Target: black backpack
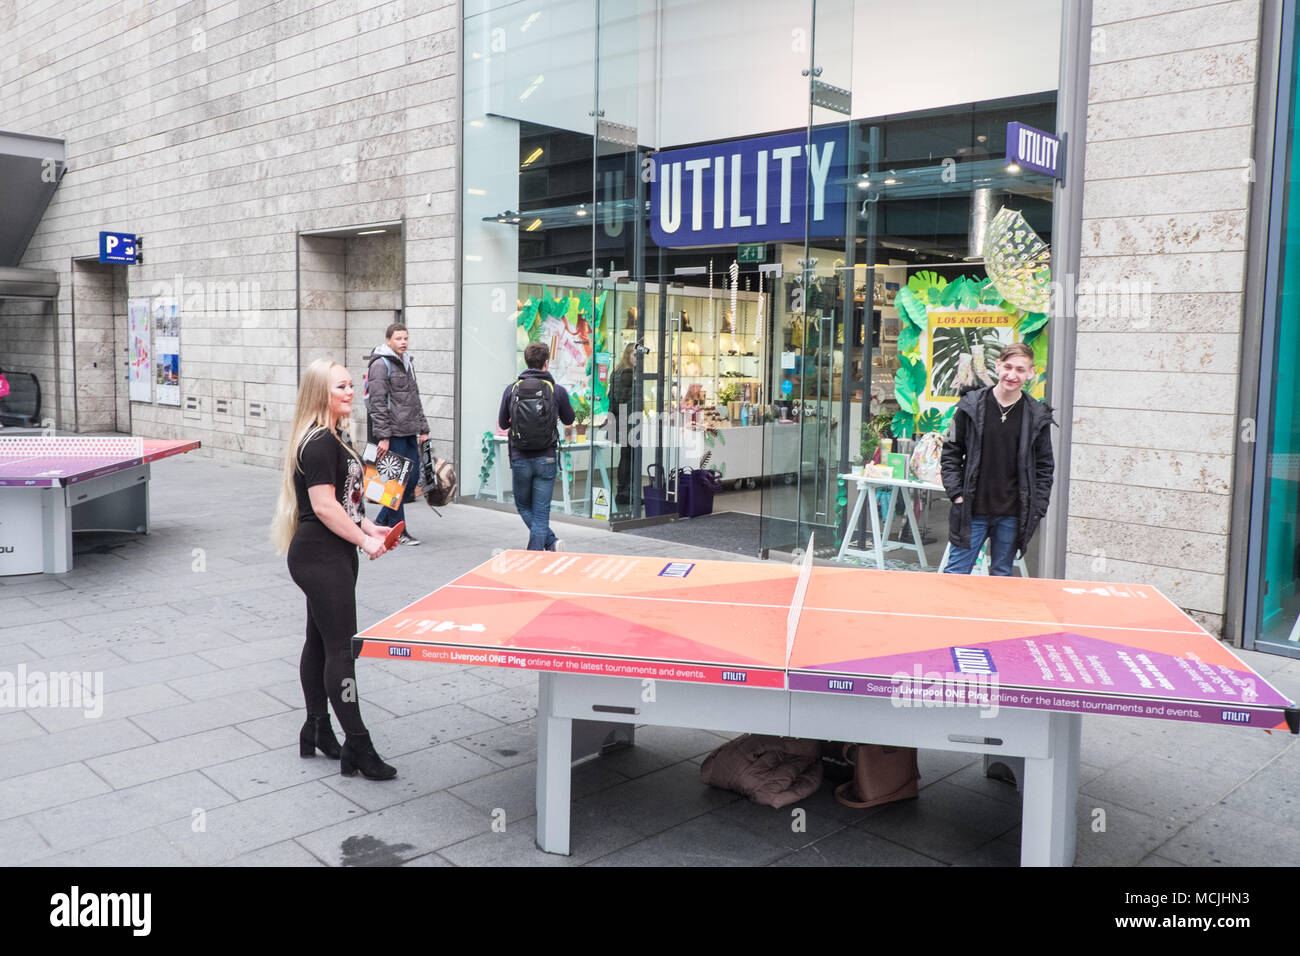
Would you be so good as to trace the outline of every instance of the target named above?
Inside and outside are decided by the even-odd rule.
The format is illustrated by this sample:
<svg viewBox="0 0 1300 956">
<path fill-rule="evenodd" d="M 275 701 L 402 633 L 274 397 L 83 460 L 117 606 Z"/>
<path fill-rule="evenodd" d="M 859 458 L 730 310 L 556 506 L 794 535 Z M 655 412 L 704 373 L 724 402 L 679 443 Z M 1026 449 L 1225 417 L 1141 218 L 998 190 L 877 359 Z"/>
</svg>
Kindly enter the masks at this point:
<svg viewBox="0 0 1300 956">
<path fill-rule="evenodd" d="M 513 386 L 510 408 L 510 443 L 515 449 L 523 451 L 543 451 L 555 443 L 557 414 L 553 386 L 549 380 L 538 377 L 520 377 Z"/>
</svg>

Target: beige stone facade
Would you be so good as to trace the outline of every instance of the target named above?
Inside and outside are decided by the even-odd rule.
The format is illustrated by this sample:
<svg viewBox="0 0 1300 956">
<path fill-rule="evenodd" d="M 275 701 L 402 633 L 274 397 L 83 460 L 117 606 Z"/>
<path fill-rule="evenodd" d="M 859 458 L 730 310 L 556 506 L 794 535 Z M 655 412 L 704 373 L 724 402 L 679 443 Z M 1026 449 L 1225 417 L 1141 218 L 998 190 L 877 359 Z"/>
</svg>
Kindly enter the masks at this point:
<svg viewBox="0 0 1300 956">
<path fill-rule="evenodd" d="M 450 447 L 454 341 L 456 148 L 460 11 L 455 3 L 363 0 L 170 3 L 106 0 L 82 4 L 47 1 L 0 4 L 0 129 L 63 138 L 69 165 L 21 265 L 56 270 L 62 279 L 57 319 L 39 315 L 30 303 L 0 302 L 0 352 L 9 368 L 35 372 L 46 391 L 43 416 L 66 430 L 120 429 L 151 437 L 194 437 L 213 455 L 267 466 L 277 463 L 296 391 L 300 319 L 303 364 L 326 348 L 357 368 L 375 333 L 403 309 L 435 440 Z M 124 364 L 126 300 L 172 294 L 181 303 L 181 407 L 127 402 Z M 104 267 L 93 261 L 101 228 L 143 235 L 144 265 Z M 397 222 L 369 248 L 366 237 L 332 241 L 349 247 L 331 259 L 318 251 L 331 240 L 299 238 L 300 233 Z M 332 316 L 299 298 L 313 291 L 337 293 Z M 322 335 L 330 321 L 341 335 Z"/>
<path fill-rule="evenodd" d="M 1225 596 L 1233 463 L 1237 447 L 1238 368 L 1244 301 L 1244 286 L 1261 8 L 1258 0 L 1210 3 L 1181 0 L 1094 0 L 1093 11 L 1079 305 L 1067 530 L 1067 574 L 1078 578 L 1146 581 L 1156 585 L 1213 631 L 1221 630 Z M 1090 290 L 1122 283 L 1144 289 L 1150 308 L 1119 310 L 1089 298 Z"/>
</svg>

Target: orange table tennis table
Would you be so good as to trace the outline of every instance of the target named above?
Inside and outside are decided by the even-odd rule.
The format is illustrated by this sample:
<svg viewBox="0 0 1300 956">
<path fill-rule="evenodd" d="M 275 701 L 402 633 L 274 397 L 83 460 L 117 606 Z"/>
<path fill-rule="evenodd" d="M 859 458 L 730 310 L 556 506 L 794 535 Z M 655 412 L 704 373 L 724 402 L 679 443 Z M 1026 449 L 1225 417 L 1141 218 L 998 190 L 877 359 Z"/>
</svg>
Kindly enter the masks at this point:
<svg viewBox="0 0 1300 956">
<path fill-rule="evenodd" d="M 761 562 L 671 560 L 655 557 L 508 551 L 356 635 L 355 651 L 363 657 L 531 669 L 539 672 L 537 842 L 544 851 L 568 853 L 572 722 L 577 720 L 687 727 L 979 753 L 1016 768 L 1023 789 L 1021 865 L 1068 865 L 1072 862 L 1082 714 L 1097 713 L 1299 731 L 1297 707 L 1156 590 L 1148 585 L 940 575 Z"/>
</svg>

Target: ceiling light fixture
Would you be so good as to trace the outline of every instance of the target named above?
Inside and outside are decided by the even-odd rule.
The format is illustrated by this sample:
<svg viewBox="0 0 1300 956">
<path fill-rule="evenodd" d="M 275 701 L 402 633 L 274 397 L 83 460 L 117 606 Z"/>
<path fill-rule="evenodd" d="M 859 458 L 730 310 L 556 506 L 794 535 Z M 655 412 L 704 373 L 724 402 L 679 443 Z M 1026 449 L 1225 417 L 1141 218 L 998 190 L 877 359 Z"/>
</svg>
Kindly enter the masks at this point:
<svg viewBox="0 0 1300 956">
<path fill-rule="evenodd" d="M 536 147 L 530 154 L 521 164 L 521 168 L 529 166 L 540 158 L 544 153 L 544 147 Z"/>
</svg>

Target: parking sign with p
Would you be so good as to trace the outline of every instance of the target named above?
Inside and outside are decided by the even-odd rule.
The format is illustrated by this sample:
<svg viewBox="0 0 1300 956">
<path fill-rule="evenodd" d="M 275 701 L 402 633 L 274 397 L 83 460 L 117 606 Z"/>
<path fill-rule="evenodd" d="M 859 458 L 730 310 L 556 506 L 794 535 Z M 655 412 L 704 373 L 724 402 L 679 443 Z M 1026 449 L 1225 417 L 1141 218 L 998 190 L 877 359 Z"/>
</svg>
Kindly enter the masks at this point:
<svg viewBox="0 0 1300 956">
<path fill-rule="evenodd" d="M 138 264 L 138 243 L 136 235 L 130 234 L 101 231 L 99 245 L 99 261 L 103 263 Z"/>
</svg>

